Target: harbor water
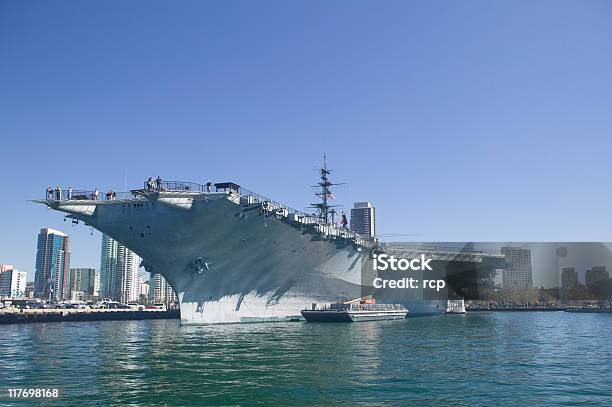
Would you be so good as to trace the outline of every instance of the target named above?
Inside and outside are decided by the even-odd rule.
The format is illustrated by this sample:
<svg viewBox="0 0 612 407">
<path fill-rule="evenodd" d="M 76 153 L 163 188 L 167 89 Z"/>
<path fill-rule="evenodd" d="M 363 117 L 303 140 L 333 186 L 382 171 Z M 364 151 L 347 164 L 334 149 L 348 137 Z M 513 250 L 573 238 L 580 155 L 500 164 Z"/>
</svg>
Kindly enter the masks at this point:
<svg viewBox="0 0 612 407">
<path fill-rule="evenodd" d="M 1 325 L 0 346 L 1 371 L 0 378 L 0 405 L 251 405 L 255 404 L 278 405 L 368 405 L 377 404 L 433 406 L 516 405 L 612 405 L 612 381 L 609 376 L 612 363 L 612 314 L 576 314 L 561 312 L 527 312 L 523 313 L 484 312 L 471 314 L 349 324 L 306 323 L 302 322 L 192 326 L 180 326 L 177 320 L 70 322 Z M 8 388 L 58 388 L 58 399 L 21 400 L 8 398 Z"/>
</svg>

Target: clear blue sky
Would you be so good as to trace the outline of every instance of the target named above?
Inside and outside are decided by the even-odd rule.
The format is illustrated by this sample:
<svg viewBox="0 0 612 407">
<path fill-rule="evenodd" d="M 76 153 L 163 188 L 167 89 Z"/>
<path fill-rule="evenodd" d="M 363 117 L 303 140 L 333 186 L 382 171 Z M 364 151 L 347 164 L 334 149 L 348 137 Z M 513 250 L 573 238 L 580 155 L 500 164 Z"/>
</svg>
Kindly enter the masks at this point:
<svg viewBox="0 0 612 407">
<path fill-rule="evenodd" d="M 370 199 L 377 207 L 380 234 L 413 234 L 407 239 L 427 241 L 509 240 L 514 241 L 612 240 L 612 2 L 606 1 L 223 1 L 102 1 L 4 1 L 0 2 L 0 131 L 2 178 L 0 263 L 11 263 L 33 276 L 37 233 L 41 227 L 55 227 L 72 235 L 72 265 L 98 267 L 100 235 L 62 222 L 62 215 L 26 201 L 42 197 L 46 185 L 123 190 L 125 171 L 129 187 L 139 186 L 148 175 L 188 181 L 232 180 L 262 194 L 302 209 L 312 202 L 313 169 L 326 151 L 336 179 L 349 184 L 335 191 L 340 204 Z"/>
</svg>

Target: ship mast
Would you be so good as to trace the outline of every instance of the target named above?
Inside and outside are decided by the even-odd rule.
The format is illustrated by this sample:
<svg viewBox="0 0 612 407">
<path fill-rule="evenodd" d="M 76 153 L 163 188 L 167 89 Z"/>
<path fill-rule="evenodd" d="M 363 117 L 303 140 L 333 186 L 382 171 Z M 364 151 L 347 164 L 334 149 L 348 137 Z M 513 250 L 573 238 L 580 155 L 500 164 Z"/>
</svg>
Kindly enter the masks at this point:
<svg viewBox="0 0 612 407">
<path fill-rule="evenodd" d="M 331 192 L 330 187 L 336 185 L 344 185 L 341 183 L 330 183 L 329 176 L 332 170 L 327 168 L 326 159 L 326 154 L 324 154 L 323 161 L 323 167 L 317 169 L 320 173 L 320 183 L 311 187 L 320 189 L 314 194 L 320 198 L 321 202 L 311 204 L 311 207 L 316 209 L 318 218 L 325 224 L 333 224 L 335 221 L 335 215 L 337 212 L 335 208 L 341 205 L 332 205 L 328 204 L 328 201 L 335 198 Z"/>
</svg>

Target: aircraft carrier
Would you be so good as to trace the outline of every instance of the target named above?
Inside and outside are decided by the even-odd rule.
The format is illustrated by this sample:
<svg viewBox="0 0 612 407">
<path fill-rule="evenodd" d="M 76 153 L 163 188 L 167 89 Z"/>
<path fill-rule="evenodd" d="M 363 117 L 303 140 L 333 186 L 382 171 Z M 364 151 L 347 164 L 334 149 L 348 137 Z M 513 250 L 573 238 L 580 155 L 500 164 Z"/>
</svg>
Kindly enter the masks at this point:
<svg viewBox="0 0 612 407">
<path fill-rule="evenodd" d="M 95 191 L 60 191 L 49 194 L 45 200 L 36 201 L 67 214 L 74 222 L 81 221 L 120 242 L 140 256 L 146 272 L 163 274 L 178 295 L 182 324 L 193 324 L 299 320 L 301 311 L 314 303 L 328 303 L 360 297 L 376 291 L 371 285 L 376 273 L 368 266 L 374 251 L 420 250 L 411 246 L 380 244 L 373 238 L 367 238 L 336 224 L 334 207 L 328 204 L 331 183 L 328 177 L 330 173 L 325 164 L 320 170 L 319 203 L 313 205 L 318 213 L 308 214 L 259 195 L 231 182 L 204 185 L 190 182 L 164 181 L 133 190 L 118 199 L 112 196 L 105 200 Z M 409 310 L 409 316 L 440 314 L 446 310 L 446 298 L 428 296 L 426 292 L 414 293 L 408 298 L 402 298 L 403 303 Z M 445 260 L 466 257 L 462 261 L 477 276 L 479 267 L 487 273 L 500 264 L 489 264 L 488 259 L 499 260 L 499 256 L 454 252 L 445 257 L 444 251 L 430 253 Z M 445 262 L 441 262 L 443 270 L 460 275 L 466 268 L 455 269 Z M 386 300 L 396 302 L 393 294 L 380 293 Z"/>
</svg>

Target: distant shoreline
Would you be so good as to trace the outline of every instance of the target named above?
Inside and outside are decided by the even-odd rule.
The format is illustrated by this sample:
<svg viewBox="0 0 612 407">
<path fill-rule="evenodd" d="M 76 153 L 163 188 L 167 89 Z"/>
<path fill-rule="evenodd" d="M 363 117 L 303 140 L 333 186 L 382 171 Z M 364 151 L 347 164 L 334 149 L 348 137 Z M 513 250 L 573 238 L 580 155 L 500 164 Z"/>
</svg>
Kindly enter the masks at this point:
<svg viewBox="0 0 612 407">
<path fill-rule="evenodd" d="M 134 320 L 157 319 L 180 319 L 180 311 L 177 309 L 162 311 L 148 311 L 126 310 L 107 309 L 99 310 L 58 310 L 22 309 L 20 310 L 0 310 L 0 324 L 30 323 L 39 322 L 64 322 L 118 320 Z"/>
<path fill-rule="evenodd" d="M 467 308 L 466 311 L 469 312 L 560 312 L 583 313 L 612 313 L 612 308 L 583 308 L 561 307 L 553 307 L 549 308 L 537 307 L 519 307 L 497 308 Z"/>
</svg>

